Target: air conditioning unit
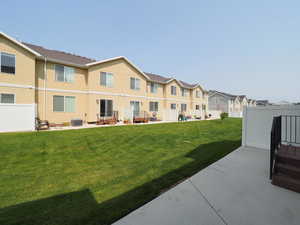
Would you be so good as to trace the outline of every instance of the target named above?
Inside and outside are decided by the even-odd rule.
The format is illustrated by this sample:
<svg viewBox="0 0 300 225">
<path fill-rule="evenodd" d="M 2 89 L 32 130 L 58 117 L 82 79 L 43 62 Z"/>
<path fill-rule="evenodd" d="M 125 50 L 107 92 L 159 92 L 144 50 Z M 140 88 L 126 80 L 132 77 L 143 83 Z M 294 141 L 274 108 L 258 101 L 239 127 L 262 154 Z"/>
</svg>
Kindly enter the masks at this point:
<svg viewBox="0 0 300 225">
<path fill-rule="evenodd" d="M 81 119 L 72 119 L 71 122 L 71 126 L 82 126 L 83 124 L 83 120 Z"/>
</svg>

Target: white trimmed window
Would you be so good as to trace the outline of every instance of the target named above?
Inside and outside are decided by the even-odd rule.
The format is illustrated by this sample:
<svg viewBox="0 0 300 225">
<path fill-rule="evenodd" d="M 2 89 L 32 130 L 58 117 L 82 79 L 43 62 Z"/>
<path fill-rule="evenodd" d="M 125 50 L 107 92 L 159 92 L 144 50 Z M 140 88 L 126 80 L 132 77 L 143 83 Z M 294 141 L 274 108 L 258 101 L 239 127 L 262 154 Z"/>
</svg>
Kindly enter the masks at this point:
<svg viewBox="0 0 300 225">
<path fill-rule="evenodd" d="M 182 97 L 187 97 L 188 95 L 188 90 L 184 88 L 181 88 Z"/>
<path fill-rule="evenodd" d="M 131 77 L 130 80 L 130 88 L 133 90 L 140 90 L 140 79 Z"/>
<path fill-rule="evenodd" d="M 75 105 L 76 97 L 72 96 L 60 96 L 56 95 L 54 96 L 53 97 L 53 111 L 56 112 L 75 112 Z"/>
<path fill-rule="evenodd" d="M 151 83 L 150 85 L 150 89 L 151 93 L 157 93 L 158 91 L 159 84 L 155 83 Z"/>
<path fill-rule="evenodd" d="M 0 52 L 0 64 L 1 68 L 0 69 L 1 73 L 14 74 L 15 74 L 16 66 L 16 59 L 15 55 L 2 52 Z"/>
<path fill-rule="evenodd" d="M 187 104 L 181 104 L 181 112 L 186 112 L 187 110 Z"/>
<path fill-rule="evenodd" d="M 74 82 L 75 70 L 74 68 L 61 65 L 56 64 L 55 67 L 55 77 L 56 81 L 62 82 L 66 82 L 70 83 Z"/>
<path fill-rule="evenodd" d="M 157 112 L 158 110 L 158 102 L 149 102 L 149 107 L 151 112 Z"/>
<path fill-rule="evenodd" d="M 174 103 L 173 102 L 170 106 L 172 110 L 176 110 L 176 104 Z"/>
<path fill-rule="evenodd" d="M 196 105 L 196 110 L 200 110 L 200 105 Z"/>
<path fill-rule="evenodd" d="M 171 86 L 171 95 L 177 95 L 176 90 L 176 86 Z"/>
<path fill-rule="evenodd" d="M 0 103 L 3 104 L 14 104 L 15 102 L 15 94 L 0 93 Z"/>
<path fill-rule="evenodd" d="M 109 87 L 113 87 L 113 74 L 111 73 L 105 72 L 101 72 L 100 75 L 100 85 L 102 86 Z"/>
<path fill-rule="evenodd" d="M 200 98 L 200 91 L 197 90 L 196 93 L 196 98 Z"/>
</svg>

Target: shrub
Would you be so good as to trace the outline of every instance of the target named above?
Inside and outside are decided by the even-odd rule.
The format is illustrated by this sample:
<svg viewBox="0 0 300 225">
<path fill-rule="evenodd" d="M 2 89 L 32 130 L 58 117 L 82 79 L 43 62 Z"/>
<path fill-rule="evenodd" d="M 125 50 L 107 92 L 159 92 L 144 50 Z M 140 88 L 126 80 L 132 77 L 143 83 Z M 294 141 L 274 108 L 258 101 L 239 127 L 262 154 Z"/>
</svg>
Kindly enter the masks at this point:
<svg viewBox="0 0 300 225">
<path fill-rule="evenodd" d="M 220 115 L 221 120 L 225 120 L 223 119 L 228 118 L 228 113 L 222 112 Z"/>
</svg>

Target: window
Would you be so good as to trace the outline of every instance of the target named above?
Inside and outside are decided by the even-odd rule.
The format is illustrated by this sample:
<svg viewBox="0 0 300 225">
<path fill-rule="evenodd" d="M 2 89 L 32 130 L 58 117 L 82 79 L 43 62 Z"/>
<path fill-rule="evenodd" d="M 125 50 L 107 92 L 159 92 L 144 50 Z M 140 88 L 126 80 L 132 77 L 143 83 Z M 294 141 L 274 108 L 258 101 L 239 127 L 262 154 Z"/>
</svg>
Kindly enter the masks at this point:
<svg viewBox="0 0 300 225">
<path fill-rule="evenodd" d="M 196 98 L 200 98 L 200 91 L 197 90 L 196 93 Z"/>
<path fill-rule="evenodd" d="M 113 102 L 114 101 L 110 100 L 101 99 L 100 102 L 100 116 L 103 117 L 108 117 L 113 115 Z"/>
<path fill-rule="evenodd" d="M 77 99 L 73 96 L 53 96 L 53 111 L 56 112 L 75 112 L 75 101 Z"/>
<path fill-rule="evenodd" d="M 181 92 L 183 97 L 189 96 L 188 95 L 188 90 L 184 88 L 181 88 Z"/>
<path fill-rule="evenodd" d="M 61 65 L 55 65 L 55 77 L 56 81 L 62 82 L 66 82 L 70 83 L 74 82 L 74 75 L 75 71 L 74 68 L 69 67 Z"/>
<path fill-rule="evenodd" d="M 5 53 L 1 52 L 3 53 L 0 53 L 1 57 L 0 58 L 1 71 L 2 73 L 15 74 L 15 55 Z"/>
<path fill-rule="evenodd" d="M 171 109 L 174 110 L 176 109 L 176 104 L 172 103 L 171 105 Z"/>
<path fill-rule="evenodd" d="M 171 86 L 171 95 L 176 95 L 176 86 Z"/>
<path fill-rule="evenodd" d="M 1 95 L 0 93 L 0 103 L 5 104 L 14 104 L 15 102 L 15 95 L 13 94 L 6 94 L 2 93 Z"/>
<path fill-rule="evenodd" d="M 187 104 L 181 104 L 181 111 L 184 112 L 187 110 Z"/>
<path fill-rule="evenodd" d="M 200 105 L 196 105 L 196 110 L 199 110 L 200 109 Z"/>
<path fill-rule="evenodd" d="M 155 83 L 151 83 L 150 85 L 150 89 L 151 93 L 157 93 L 158 91 L 159 84 Z"/>
<path fill-rule="evenodd" d="M 202 106 L 202 110 L 206 110 L 206 105 L 204 103 Z"/>
<path fill-rule="evenodd" d="M 150 111 L 153 112 L 157 112 L 158 110 L 158 102 L 150 102 L 149 105 Z"/>
<path fill-rule="evenodd" d="M 131 77 L 130 80 L 130 88 L 134 90 L 139 90 L 140 88 L 140 79 Z"/>
<path fill-rule="evenodd" d="M 113 74 L 111 73 L 105 72 L 101 72 L 100 75 L 100 85 L 108 87 L 113 87 Z"/>
</svg>

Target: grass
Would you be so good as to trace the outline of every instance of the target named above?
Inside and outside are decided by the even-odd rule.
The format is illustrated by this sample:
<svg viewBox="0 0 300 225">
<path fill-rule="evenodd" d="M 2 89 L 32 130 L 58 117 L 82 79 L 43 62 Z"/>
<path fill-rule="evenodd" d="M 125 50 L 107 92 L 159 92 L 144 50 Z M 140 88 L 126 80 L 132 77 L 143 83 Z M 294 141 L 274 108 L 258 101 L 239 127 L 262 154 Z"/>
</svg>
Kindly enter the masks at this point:
<svg viewBox="0 0 300 225">
<path fill-rule="evenodd" d="M 241 134 L 241 119 L 226 119 L 222 120 L 135 126 L 111 127 L 49 132 L 0 134 L 0 224 L 13 225 L 21 224 L 28 225 L 57 225 L 110 224 L 126 214 L 154 198 L 175 184 L 190 176 L 216 161 L 240 146 Z"/>
</svg>

